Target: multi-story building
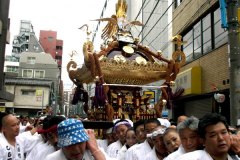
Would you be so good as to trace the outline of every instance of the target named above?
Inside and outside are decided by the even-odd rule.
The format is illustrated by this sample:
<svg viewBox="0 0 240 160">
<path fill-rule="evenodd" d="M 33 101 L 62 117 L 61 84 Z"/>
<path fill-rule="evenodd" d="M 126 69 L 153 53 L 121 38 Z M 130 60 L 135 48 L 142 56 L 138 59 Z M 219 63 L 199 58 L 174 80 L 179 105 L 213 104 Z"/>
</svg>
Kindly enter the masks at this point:
<svg viewBox="0 0 240 160">
<path fill-rule="evenodd" d="M 8 92 L 6 92 L 4 85 L 5 76 L 4 75 L 4 64 L 5 52 L 6 44 L 9 44 L 10 38 L 10 34 L 9 29 L 10 19 L 8 18 L 9 12 L 9 5 L 10 1 L 8 0 L 0 0 L 0 102 L 9 100 L 13 100 L 13 95 Z M 4 111 L 3 103 L 0 103 L 0 111 Z"/>
<path fill-rule="evenodd" d="M 12 76 L 16 75 L 17 72 L 18 74 L 19 60 L 20 56 L 22 52 L 30 52 L 39 53 L 44 52 L 44 51 L 37 38 L 33 29 L 33 27 L 31 23 L 31 21 L 23 20 L 21 20 L 20 25 L 19 34 L 15 36 L 12 42 L 12 51 L 11 55 L 7 55 L 5 58 L 4 71 L 7 76 Z"/>
<path fill-rule="evenodd" d="M 23 20 L 21 20 L 19 34 L 15 36 L 13 41 L 12 44 L 12 56 L 13 56 L 19 59 L 21 53 L 24 52 L 32 52 L 39 53 L 44 52 L 44 51 L 37 38 L 33 29 L 33 27 L 31 23 L 31 21 Z"/>
<path fill-rule="evenodd" d="M 38 111 L 45 109 L 46 105 L 52 104 L 54 109 L 54 110 L 58 110 L 56 105 L 55 105 L 59 91 L 58 92 L 59 86 L 59 72 L 57 62 L 52 58 L 50 54 L 42 53 L 27 52 L 23 52 L 20 56 L 20 60 L 18 73 L 18 77 L 12 77 L 6 78 L 5 83 L 7 90 L 15 95 L 14 101 L 10 103 L 10 102 L 5 105 L 8 110 L 12 110 L 17 114 L 32 115 L 36 115 Z"/>
<path fill-rule="evenodd" d="M 49 51 L 47 54 L 44 49 L 41 45 L 36 36 L 32 25 L 30 21 L 25 20 L 21 20 L 19 34 L 15 36 L 12 45 L 12 56 L 5 56 L 5 62 L 4 69 L 6 76 L 10 79 L 14 77 L 18 79 L 12 80 L 7 79 L 6 84 L 11 84 L 12 81 L 19 81 L 19 82 L 23 80 L 24 84 L 20 83 L 18 84 L 22 87 L 21 85 L 27 86 L 31 88 L 32 84 L 27 82 L 32 81 L 28 78 L 38 79 L 33 81 L 35 86 L 41 87 L 41 84 L 46 87 L 47 85 L 50 90 L 48 97 L 46 92 L 45 95 L 49 98 L 44 98 L 44 104 L 52 105 L 57 113 L 60 107 L 61 110 L 62 102 L 63 93 L 62 91 L 63 85 L 61 79 L 61 74 L 60 70 L 61 66 L 62 48 L 62 40 L 55 40 L 54 51 L 55 54 L 53 58 Z M 31 103 L 29 104 L 25 103 L 17 105 L 19 102 L 13 102 L 12 106 L 6 103 L 4 107 L 16 108 L 13 110 L 16 112 L 22 112 L 26 114 L 27 112 L 31 114 L 35 113 L 37 109 L 35 105 L 31 107 Z M 24 105 L 29 107 L 24 107 L 30 109 L 30 111 L 26 110 L 27 109 L 18 110 L 18 108 L 23 108 Z M 15 101 L 18 101 L 15 94 Z M 50 85 L 49 84 L 50 81 L 54 83 Z M 49 81 L 45 84 L 45 80 Z M 17 96 L 25 96 L 21 94 Z M 44 45 L 48 45 L 47 42 Z M 27 100 L 23 102 L 28 102 Z M 49 46 L 52 47 L 51 44 Z"/>
<path fill-rule="evenodd" d="M 39 39 L 41 45 L 46 53 L 49 53 L 57 62 L 60 74 L 59 75 L 59 92 L 57 98 L 57 102 L 58 100 L 59 106 L 64 106 L 63 105 L 64 101 L 63 96 L 63 82 L 61 79 L 62 58 L 63 50 L 63 40 L 57 39 L 57 33 L 56 31 L 52 31 L 40 30 L 40 34 Z M 61 112 L 62 113 L 64 109 L 61 107 L 60 108 L 59 112 Z"/>
<path fill-rule="evenodd" d="M 218 0 L 187 0 L 179 1 L 175 0 L 175 7 L 173 11 L 173 19 L 172 23 L 173 35 L 178 34 L 182 35 L 182 39 L 186 42 L 182 47 L 183 51 L 186 55 L 186 64 L 181 69 L 181 71 L 176 80 L 176 85 L 184 88 L 185 90 L 184 95 L 178 100 L 174 101 L 174 105 L 173 112 L 176 118 L 180 114 L 192 115 L 199 117 L 208 112 L 218 112 L 225 116 L 229 120 L 230 112 L 229 89 L 229 68 L 228 41 L 228 32 L 221 27 L 221 15 Z M 214 93 L 219 92 L 225 95 L 225 101 L 219 104 L 214 98 Z"/>
<path fill-rule="evenodd" d="M 57 62 L 60 69 L 62 65 L 62 60 L 63 40 L 61 40 L 57 39 L 57 32 L 55 31 L 50 31 L 40 30 L 40 34 L 39 39 L 41 45 L 46 53 L 50 53 L 53 58 L 58 61 Z"/>
<path fill-rule="evenodd" d="M 7 55 L 5 56 L 4 71 L 5 75 L 9 77 L 16 77 L 18 76 L 19 64 L 19 58 L 13 57 L 15 56 Z"/>
</svg>

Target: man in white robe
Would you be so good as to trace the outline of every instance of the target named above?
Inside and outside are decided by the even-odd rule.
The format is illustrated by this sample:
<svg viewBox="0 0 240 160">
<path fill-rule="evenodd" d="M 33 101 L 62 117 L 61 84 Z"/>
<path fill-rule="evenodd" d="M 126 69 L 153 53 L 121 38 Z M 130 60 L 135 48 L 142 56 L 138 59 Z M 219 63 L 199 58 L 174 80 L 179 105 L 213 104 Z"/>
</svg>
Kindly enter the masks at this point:
<svg viewBox="0 0 240 160">
<path fill-rule="evenodd" d="M 30 132 L 30 131 L 19 134 L 19 129 L 20 129 L 19 125 L 19 121 L 14 115 L 5 113 L 7 114 L 1 116 L 2 133 L 0 136 L 0 160 L 25 160 L 24 153 L 29 153 L 38 142 L 38 138 L 32 135 L 33 133 Z"/>
<path fill-rule="evenodd" d="M 205 146 L 204 150 L 201 150 L 188 153 L 183 155 L 178 158 L 181 160 L 203 160 L 201 159 L 208 160 L 232 160 L 232 159 L 228 153 L 228 152 L 230 148 L 235 149 L 233 145 L 235 145 L 231 140 L 231 136 L 229 132 L 229 128 L 226 119 L 222 116 L 216 113 L 210 113 L 205 115 L 200 119 L 198 127 L 198 132 L 203 141 L 203 145 Z M 236 150 L 232 150 L 240 152 L 239 148 Z M 240 144 L 235 144 L 238 145 Z"/>
<path fill-rule="evenodd" d="M 116 133 L 116 134 L 119 139 L 115 142 L 109 145 L 107 149 L 107 153 L 109 157 L 113 158 L 117 158 L 120 150 L 124 145 L 126 141 L 126 133 L 129 128 L 132 127 L 132 122 L 129 122 L 129 120 L 121 120 L 117 121 L 114 125 L 114 128 L 113 129 Z"/>
<path fill-rule="evenodd" d="M 31 152 L 27 155 L 26 160 L 45 160 L 45 159 L 47 155 L 52 153 L 59 149 L 57 146 L 57 125 L 61 122 L 66 119 L 65 117 L 61 116 L 48 116 L 43 120 L 43 124 L 42 129 L 39 129 L 38 132 L 39 134 L 37 135 L 41 141 L 34 147 Z M 43 138 L 44 136 L 44 140 Z"/>
<path fill-rule="evenodd" d="M 143 156 L 145 156 L 150 152 L 151 152 L 154 146 L 153 142 L 151 138 L 147 138 L 143 143 L 136 145 L 132 146 L 126 153 L 125 159 L 128 160 L 142 160 L 143 158 Z M 159 121 L 160 120 L 154 119 L 149 119 L 145 121 L 144 128 L 145 134 L 151 134 L 154 130 L 156 128 L 161 125 Z"/>
<path fill-rule="evenodd" d="M 162 137 L 164 133 L 166 128 L 164 127 L 166 126 L 160 126 L 156 128 L 152 134 L 149 134 L 146 136 L 152 138 L 154 146 L 151 152 L 146 155 L 146 157 L 144 157 L 144 160 L 164 160 L 162 159 L 168 155 L 167 148 L 166 148 L 164 143 L 163 141 L 163 137 Z"/>
<path fill-rule="evenodd" d="M 179 123 L 178 122 L 177 129 L 178 133 L 181 140 L 181 144 L 177 151 L 174 152 L 167 156 L 164 160 L 175 160 L 180 156 L 186 153 L 194 151 L 200 149 L 202 146 L 202 142 L 201 144 L 200 138 L 198 134 L 198 127 L 199 119 L 198 119 L 195 117 L 192 116 L 190 117 Z"/>
<path fill-rule="evenodd" d="M 85 130 L 81 121 L 79 120 L 74 119 L 70 118 L 70 119 L 65 120 L 60 123 L 57 128 L 58 134 L 58 145 L 61 149 L 47 156 L 45 160 L 69 160 L 73 159 L 86 160 L 104 160 L 106 159 L 104 153 L 100 149 L 97 144 L 94 131 L 92 130 Z"/>
</svg>

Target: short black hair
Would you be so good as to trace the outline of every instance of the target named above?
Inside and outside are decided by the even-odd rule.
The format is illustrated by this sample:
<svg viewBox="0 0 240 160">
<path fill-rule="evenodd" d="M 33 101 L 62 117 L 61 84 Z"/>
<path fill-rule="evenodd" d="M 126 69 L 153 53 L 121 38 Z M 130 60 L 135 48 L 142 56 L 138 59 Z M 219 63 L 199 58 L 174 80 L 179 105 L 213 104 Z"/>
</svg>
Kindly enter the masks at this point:
<svg viewBox="0 0 240 160">
<path fill-rule="evenodd" d="M 219 114 L 215 113 L 208 113 L 204 115 L 200 120 L 198 126 L 198 133 L 201 138 L 205 138 L 206 132 L 206 128 L 210 125 L 214 125 L 220 122 L 224 124 L 227 130 L 229 131 L 229 127 L 228 125 L 225 117 Z"/>
<path fill-rule="evenodd" d="M 6 112 L 0 112 L 0 131 L 2 128 L 2 119 L 6 116 L 10 114 Z"/>
<path fill-rule="evenodd" d="M 125 125 L 126 126 L 129 128 L 133 126 L 132 125 L 127 119 L 121 119 L 115 122 L 113 127 L 113 131 L 115 131 L 118 126 L 118 124 L 122 122 L 126 122 Z"/>
<path fill-rule="evenodd" d="M 43 129 L 47 129 L 55 125 L 57 125 L 61 122 L 65 120 L 66 120 L 66 118 L 62 116 L 48 116 L 44 119 L 43 124 Z"/>
<path fill-rule="evenodd" d="M 137 128 L 137 127 L 141 125 L 144 125 L 145 121 L 146 120 L 141 119 L 139 120 L 134 123 L 134 128 L 133 126 L 135 133 Z"/>
<path fill-rule="evenodd" d="M 164 133 L 163 136 L 164 138 L 168 133 L 172 132 L 178 134 L 177 129 L 173 128 L 167 128 Z"/>
<path fill-rule="evenodd" d="M 144 126 L 144 130 L 146 125 L 146 124 L 153 123 L 157 124 L 159 127 L 161 125 L 160 121 L 156 118 L 153 118 L 145 120 Z"/>
</svg>

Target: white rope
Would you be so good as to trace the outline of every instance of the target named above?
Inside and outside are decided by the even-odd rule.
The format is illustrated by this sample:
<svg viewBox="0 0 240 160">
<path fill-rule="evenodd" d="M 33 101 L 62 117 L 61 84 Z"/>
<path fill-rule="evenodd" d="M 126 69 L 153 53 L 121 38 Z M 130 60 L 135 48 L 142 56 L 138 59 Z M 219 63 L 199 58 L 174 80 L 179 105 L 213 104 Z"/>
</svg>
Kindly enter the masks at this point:
<svg viewBox="0 0 240 160">
<path fill-rule="evenodd" d="M 110 86 L 120 86 L 133 87 L 149 88 L 159 88 L 168 87 L 165 85 L 157 86 L 143 85 L 135 85 L 121 84 L 105 84 L 107 83 L 103 84 L 103 85 Z"/>
</svg>

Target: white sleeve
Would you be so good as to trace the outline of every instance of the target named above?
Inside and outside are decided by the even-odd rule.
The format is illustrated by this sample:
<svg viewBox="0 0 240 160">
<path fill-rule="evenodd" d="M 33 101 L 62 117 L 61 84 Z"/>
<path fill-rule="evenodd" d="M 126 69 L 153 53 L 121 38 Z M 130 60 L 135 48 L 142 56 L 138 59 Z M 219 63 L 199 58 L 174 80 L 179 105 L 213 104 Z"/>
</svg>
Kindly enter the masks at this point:
<svg viewBox="0 0 240 160">
<path fill-rule="evenodd" d="M 29 153 L 36 145 L 37 144 L 41 141 L 40 140 L 39 136 L 36 136 L 32 135 L 30 131 L 26 131 L 28 132 L 24 132 L 20 134 L 17 138 L 20 140 L 23 145 L 24 153 L 30 154 Z"/>
<path fill-rule="evenodd" d="M 133 158 L 132 154 L 133 155 L 134 148 L 134 146 L 130 148 L 126 151 L 125 156 L 125 160 L 132 160 Z"/>
<path fill-rule="evenodd" d="M 4 156 L 4 151 L 2 147 L 0 147 L 0 160 L 4 160 L 5 159 Z"/>
</svg>

